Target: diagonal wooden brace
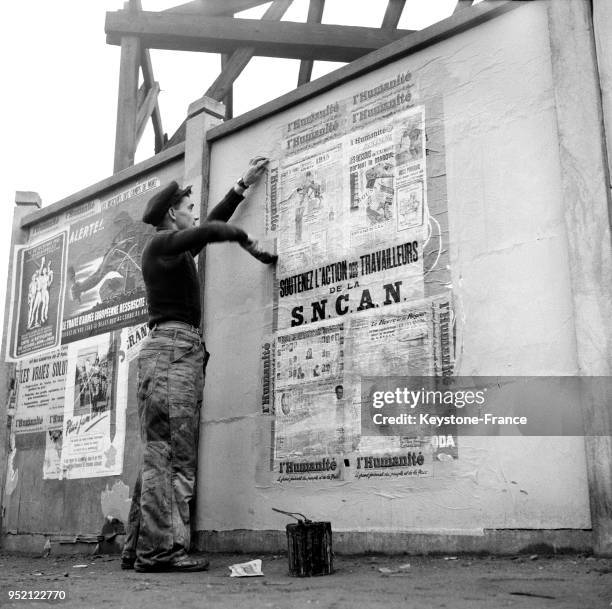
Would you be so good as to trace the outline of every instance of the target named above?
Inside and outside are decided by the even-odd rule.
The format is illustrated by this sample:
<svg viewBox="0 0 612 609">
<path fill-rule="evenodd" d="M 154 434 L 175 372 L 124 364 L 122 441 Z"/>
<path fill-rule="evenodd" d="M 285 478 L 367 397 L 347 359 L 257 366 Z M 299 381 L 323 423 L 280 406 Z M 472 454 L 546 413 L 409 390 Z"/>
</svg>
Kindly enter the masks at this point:
<svg viewBox="0 0 612 609">
<path fill-rule="evenodd" d="M 307 23 L 321 23 L 324 9 L 325 0 L 310 0 L 309 8 L 307 18 Z M 310 81 L 312 76 L 313 60 L 309 59 L 305 59 L 300 62 L 300 66 L 298 78 L 298 87 Z"/>
<path fill-rule="evenodd" d="M 231 88 L 232 84 L 241 73 L 254 55 L 256 51 L 250 47 L 244 47 L 236 50 L 227 61 L 221 73 L 216 79 L 206 92 L 205 95 L 219 101 L 225 98 Z M 262 16 L 262 20 L 275 21 L 279 21 L 291 4 L 293 0 L 275 0 Z"/>
</svg>

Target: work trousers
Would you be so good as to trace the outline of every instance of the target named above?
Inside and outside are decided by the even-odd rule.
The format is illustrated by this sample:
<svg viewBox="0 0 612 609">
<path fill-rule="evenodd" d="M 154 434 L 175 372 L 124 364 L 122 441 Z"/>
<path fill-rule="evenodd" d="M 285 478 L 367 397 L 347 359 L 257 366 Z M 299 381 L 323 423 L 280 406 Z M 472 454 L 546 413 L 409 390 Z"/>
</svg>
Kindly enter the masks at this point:
<svg viewBox="0 0 612 609">
<path fill-rule="evenodd" d="M 195 491 L 200 413 L 206 363 L 208 356 L 197 330 L 180 322 L 165 322 L 151 330 L 144 342 L 138 357 L 138 411 L 143 452 L 142 466 L 134 488 L 123 553 L 123 560 L 136 560 L 136 566 L 153 567 L 172 562 L 185 555 L 190 545 L 190 510 Z"/>
</svg>

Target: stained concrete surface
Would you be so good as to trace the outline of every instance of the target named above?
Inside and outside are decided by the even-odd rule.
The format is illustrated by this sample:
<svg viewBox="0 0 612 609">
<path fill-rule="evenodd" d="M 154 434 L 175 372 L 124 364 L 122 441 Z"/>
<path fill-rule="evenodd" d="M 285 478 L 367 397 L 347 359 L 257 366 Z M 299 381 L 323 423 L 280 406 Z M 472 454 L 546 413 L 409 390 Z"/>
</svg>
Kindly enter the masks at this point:
<svg viewBox="0 0 612 609">
<path fill-rule="evenodd" d="M 509 607 L 519 609 L 596 609 L 612 607 L 612 560 L 581 555 L 493 557 L 336 556 L 334 565 L 337 571 L 331 576 L 298 579 L 287 576 L 287 556 L 210 554 L 211 566 L 209 572 L 187 574 L 177 573 L 145 574 L 120 570 L 118 557 L 92 555 L 31 557 L 0 553 L 0 607 L 42 607 L 47 603 L 27 600 L 13 601 L 8 600 L 8 590 L 33 590 L 53 589 L 66 591 L 69 599 L 57 602 L 57 606 L 77 609 L 102 608 L 191 609 L 261 608 L 269 609 L 386 609 L 398 607 L 405 609 L 493 609 Z M 230 578 L 228 565 L 261 557 L 264 576 L 256 578 Z"/>
</svg>

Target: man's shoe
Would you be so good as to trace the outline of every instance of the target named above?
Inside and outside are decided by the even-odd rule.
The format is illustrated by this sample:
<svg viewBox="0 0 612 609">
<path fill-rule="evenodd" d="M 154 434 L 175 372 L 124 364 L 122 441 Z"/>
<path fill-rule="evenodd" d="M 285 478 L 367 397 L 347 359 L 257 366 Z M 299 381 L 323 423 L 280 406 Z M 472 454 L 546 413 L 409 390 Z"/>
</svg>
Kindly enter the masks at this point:
<svg viewBox="0 0 612 609">
<path fill-rule="evenodd" d="M 133 558 L 121 557 L 121 561 L 120 566 L 122 570 L 130 570 L 134 569 L 134 567 L 135 559 Z"/>
<path fill-rule="evenodd" d="M 209 561 L 205 559 L 197 559 L 189 557 L 185 557 L 177 560 L 171 563 L 161 563 L 153 565 L 135 565 L 134 568 L 136 572 L 198 572 L 207 570 L 209 567 Z"/>
<path fill-rule="evenodd" d="M 186 557 L 179 560 L 171 564 L 171 571 L 196 572 L 208 570 L 209 566 L 209 561 L 203 558 L 199 559 L 190 557 Z"/>
</svg>

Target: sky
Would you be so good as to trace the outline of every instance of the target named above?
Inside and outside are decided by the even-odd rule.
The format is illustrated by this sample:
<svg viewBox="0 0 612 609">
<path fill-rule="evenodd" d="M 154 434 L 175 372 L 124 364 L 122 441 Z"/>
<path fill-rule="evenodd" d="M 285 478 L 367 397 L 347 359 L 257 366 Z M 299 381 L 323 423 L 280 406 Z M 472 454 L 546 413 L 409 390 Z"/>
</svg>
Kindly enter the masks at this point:
<svg viewBox="0 0 612 609">
<path fill-rule="evenodd" d="M 0 70 L 4 93 L 0 98 L 0 113 L 4 140 L 0 183 L 0 315 L 4 308 L 10 247 L 10 233 L 16 191 L 36 191 L 46 206 L 112 175 L 120 53 L 119 47 L 106 44 L 104 29 L 105 12 L 123 9 L 123 0 L 16 0 L 3 7 L 3 34 L 0 38 Z M 216 54 L 151 50 L 154 76 L 161 86 L 159 102 L 164 130 L 171 136 L 184 119 L 188 105 L 203 95 L 220 71 L 220 56 Z M 256 57 L 234 84 L 234 114 L 238 115 L 294 89 L 297 82 L 299 61 Z M 381 24 L 387 0 L 327 0 L 322 22 L 377 27 Z M 400 29 L 421 29 L 450 15 L 457 0 L 408 0 L 399 24 Z M 150 121 L 137 150 L 136 163 L 153 155 L 153 133 Z M 295 0 L 282 20 L 305 22 L 309 0 Z M 181 4 L 182 0 L 142 0 L 144 10 L 159 11 Z M 344 65 L 328 62 L 315 62 L 312 80 Z M 267 4 L 237 15 L 259 19 Z"/>
</svg>

